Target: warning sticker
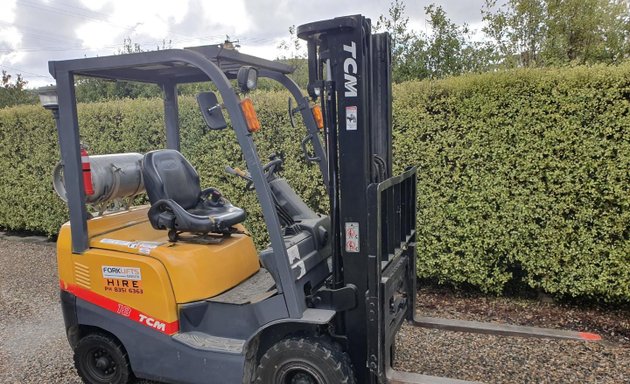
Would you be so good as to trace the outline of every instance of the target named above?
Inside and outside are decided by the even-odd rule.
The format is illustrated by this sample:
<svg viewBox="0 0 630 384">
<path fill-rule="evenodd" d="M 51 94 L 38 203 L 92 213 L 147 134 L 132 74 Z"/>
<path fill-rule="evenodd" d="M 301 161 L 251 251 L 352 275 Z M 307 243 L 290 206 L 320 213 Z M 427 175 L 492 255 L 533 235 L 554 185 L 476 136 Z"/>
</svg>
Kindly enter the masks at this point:
<svg viewBox="0 0 630 384">
<path fill-rule="evenodd" d="M 101 243 L 106 244 L 110 244 L 124 246 L 128 246 L 133 243 L 132 242 L 114 239 L 104 238 L 100 240 Z"/>
<path fill-rule="evenodd" d="M 296 280 L 297 280 L 303 277 L 306 273 L 306 269 L 304 261 L 300 261 L 294 265 L 293 270 L 298 272 L 297 273 Z"/>
<path fill-rule="evenodd" d="M 357 107 L 355 106 L 346 106 L 346 130 L 348 131 L 357 130 Z"/>
<path fill-rule="evenodd" d="M 295 245 L 287 249 L 287 251 L 289 262 L 290 265 L 294 264 L 296 261 L 300 261 L 301 257 L 300 258 L 299 250 L 297 245 Z"/>
<path fill-rule="evenodd" d="M 148 244 L 144 243 L 146 244 L 140 244 L 138 248 L 138 251 L 142 254 L 149 255 L 152 249 L 156 248 L 159 245 L 155 244 Z"/>
<path fill-rule="evenodd" d="M 360 237 L 359 236 L 359 223 L 355 222 L 346 222 L 345 225 L 345 248 L 346 252 L 353 253 L 358 253 L 360 249 L 359 244 Z"/>
<path fill-rule="evenodd" d="M 150 254 L 151 250 L 161 245 L 161 243 L 149 241 L 127 241 L 114 239 L 104 238 L 99 241 L 104 244 L 109 244 L 123 246 L 127 247 L 131 249 L 137 249 L 139 253 L 147 255 Z"/>
</svg>

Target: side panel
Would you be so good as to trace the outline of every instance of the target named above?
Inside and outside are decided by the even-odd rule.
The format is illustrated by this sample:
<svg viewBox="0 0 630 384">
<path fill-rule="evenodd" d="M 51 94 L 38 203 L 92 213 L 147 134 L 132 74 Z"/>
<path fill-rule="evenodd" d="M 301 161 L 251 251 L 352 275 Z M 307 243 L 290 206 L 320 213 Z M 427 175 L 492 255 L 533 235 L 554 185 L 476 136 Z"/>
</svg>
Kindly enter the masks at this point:
<svg viewBox="0 0 630 384">
<path fill-rule="evenodd" d="M 114 257 L 123 257 L 130 261 L 147 262 L 151 260 L 158 262 L 150 268 L 161 264 L 168 274 L 159 275 L 167 282 L 164 287 L 169 285 L 178 303 L 184 303 L 201 300 L 220 294 L 232 288 L 256 273 L 260 268 L 259 258 L 252 240 L 248 235 L 236 234 L 228 238 L 212 238 L 216 241 L 209 244 L 196 244 L 182 241 L 175 243 L 168 242 L 167 231 L 154 229 L 148 221 L 147 216 L 148 207 L 134 207 L 128 211 L 96 217 L 87 221 L 90 247 L 84 254 L 72 254 L 70 246 L 70 225 L 63 225 L 58 238 L 57 249 L 60 280 L 68 284 L 74 284 L 79 275 L 83 275 L 83 288 L 90 289 L 90 283 L 100 285 L 104 273 L 93 275 L 85 272 L 91 271 L 95 265 L 85 265 L 99 255 L 110 255 Z M 121 265 L 111 264 L 111 260 L 102 260 L 100 267 L 115 266 L 134 267 L 127 264 Z M 138 288 L 130 280 L 128 288 Z M 136 285 L 145 283 L 136 282 Z"/>
<path fill-rule="evenodd" d="M 160 333 L 173 334 L 179 330 L 175 299 L 166 270 L 160 262 L 152 258 L 106 250 L 91 249 L 81 255 L 64 253 L 58 253 L 58 260 L 61 289 L 107 310 L 116 316 L 129 319 Z"/>
<path fill-rule="evenodd" d="M 177 342 L 171 337 L 112 313 L 81 299 L 77 299 L 76 307 L 79 323 L 101 328 L 115 335 L 124 346 L 128 354 L 132 368 L 137 377 L 171 383 L 200 384 L 214 383 L 219 384 L 233 384 L 242 382 L 243 370 L 245 359 L 244 355 L 197 350 Z"/>
</svg>

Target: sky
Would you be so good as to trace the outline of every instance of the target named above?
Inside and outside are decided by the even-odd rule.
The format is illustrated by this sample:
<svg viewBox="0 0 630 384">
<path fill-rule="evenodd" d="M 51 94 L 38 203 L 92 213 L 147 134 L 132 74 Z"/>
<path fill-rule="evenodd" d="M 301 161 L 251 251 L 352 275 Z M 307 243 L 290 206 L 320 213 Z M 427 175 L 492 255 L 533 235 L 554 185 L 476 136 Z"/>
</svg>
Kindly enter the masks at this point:
<svg viewBox="0 0 630 384">
<path fill-rule="evenodd" d="M 122 50 L 125 37 L 139 44 L 144 51 L 154 49 L 167 40 L 173 48 L 222 43 L 228 35 L 231 40 L 239 40 L 241 52 L 275 60 L 281 53 L 277 47 L 282 40 L 288 40 L 290 26 L 346 15 L 362 14 L 376 22 L 380 14 L 386 14 L 390 6 L 390 0 L 319 0 L 315 1 L 293 0 L 50 0 L 0 0 L 0 69 L 14 75 L 19 73 L 27 80 L 29 88 L 55 84 L 48 72 L 48 61 L 110 55 Z M 485 0 L 404 0 L 412 30 L 428 32 L 423 8 L 430 3 L 442 5 L 449 17 L 457 24 L 467 23 L 474 31 L 481 28 L 481 8 Z"/>
</svg>

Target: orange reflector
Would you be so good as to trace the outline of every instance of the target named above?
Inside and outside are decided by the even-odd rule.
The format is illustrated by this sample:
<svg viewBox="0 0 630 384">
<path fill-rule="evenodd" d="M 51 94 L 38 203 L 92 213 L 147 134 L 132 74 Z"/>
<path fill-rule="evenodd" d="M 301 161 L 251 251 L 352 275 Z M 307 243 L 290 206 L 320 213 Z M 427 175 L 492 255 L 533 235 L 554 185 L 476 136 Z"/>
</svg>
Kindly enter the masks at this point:
<svg viewBox="0 0 630 384">
<path fill-rule="evenodd" d="M 580 332 L 579 335 L 583 340 L 596 341 L 601 340 L 601 336 L 593 333 L 584 332 Z"/>
<path fill-rule="evenodd" d="M 312 109 L 312 113 L 317 126 L 320 130 L 324 128 L 324 124 L 322 111 L 320 105 L 316 105 L 311 108 Z"/>
<path fill-rule="evenodd" d="M 253 133 L 259 131 L 261 127 L 261 125 L 257 117 L 253 104 L 252 100 L 249 98 L 244 98 L 240 103 L 248 128 L 248 131 Z"/>
</svg>

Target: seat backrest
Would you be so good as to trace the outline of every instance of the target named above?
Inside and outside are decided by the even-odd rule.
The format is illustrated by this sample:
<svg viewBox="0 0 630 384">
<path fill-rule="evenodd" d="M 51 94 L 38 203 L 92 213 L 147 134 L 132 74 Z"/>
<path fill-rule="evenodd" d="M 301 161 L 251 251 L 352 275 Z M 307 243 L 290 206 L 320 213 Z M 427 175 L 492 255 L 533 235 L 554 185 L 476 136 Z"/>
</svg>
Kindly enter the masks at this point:
<svg viewBox="0 0 630 384">
<path fill-rule="evenodd" d="M 178 203 L 181 207 L 187 210 L 195 207 L 198 203 L 201 191 L 199 177 L 197 173 L 190 163 L 184 158 L 182 154 L 175 150 L 164 149 L 148 152 L 143 159 L 142 171 L 143 175 L 145 188 L 152 205 L 162 199 L 171 199 Z"/>
</svg>

